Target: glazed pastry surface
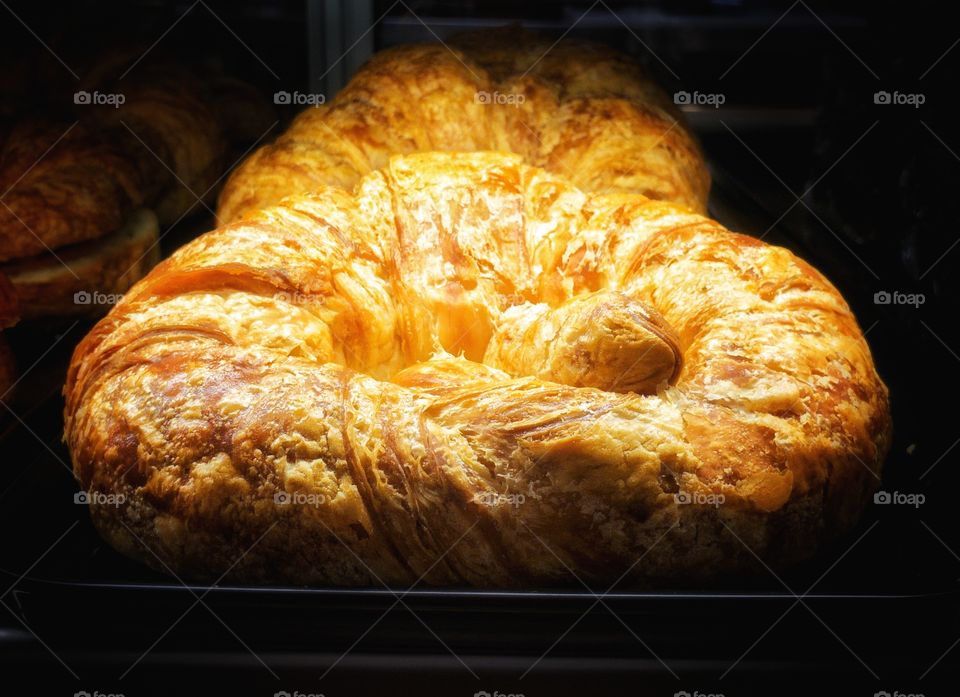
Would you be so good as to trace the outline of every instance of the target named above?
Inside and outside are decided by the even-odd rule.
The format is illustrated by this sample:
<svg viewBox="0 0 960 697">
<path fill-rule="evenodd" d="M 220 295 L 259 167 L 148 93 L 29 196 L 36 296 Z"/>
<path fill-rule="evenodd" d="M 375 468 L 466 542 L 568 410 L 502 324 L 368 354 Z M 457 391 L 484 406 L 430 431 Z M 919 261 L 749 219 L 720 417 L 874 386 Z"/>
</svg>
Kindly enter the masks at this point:
<svg viewBox="0 0 960 697">
<path fill-rule="evenodd" d="M 742 570 L 756 563 L 741 540 L 771 565 L 796 561 L 853 525 L 871 494 L 891 437 L 887 393 L 851 310 L 826 278 L 790 252 L 733 232 L 685 207 L 632 193 L 590 193 L 513 153 L 399 155 L 360 181 L 354 193 L 332 185 L 247 214 L 187 245 L 154 269 L 76 348 L 66 385 L 66 439 L 82 489 L 124 495 L 123 505 L 92 504 L 92 518 L 107 541 L 126 555 L 190 578 L 215 579 L 232 565 L 232 579 L 263 583 L 375 585 L 383 582 L 525 587 L 569 582 L 571 568 L 584 580 L 699 579 Z"/>
</svg>

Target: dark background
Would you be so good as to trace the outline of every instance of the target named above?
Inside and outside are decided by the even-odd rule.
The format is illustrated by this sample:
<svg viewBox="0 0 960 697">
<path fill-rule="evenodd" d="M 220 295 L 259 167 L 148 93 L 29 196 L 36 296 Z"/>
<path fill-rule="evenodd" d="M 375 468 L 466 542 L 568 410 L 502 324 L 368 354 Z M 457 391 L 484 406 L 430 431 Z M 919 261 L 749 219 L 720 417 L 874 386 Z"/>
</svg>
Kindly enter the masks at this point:
<svg viewBox="0 0 960 697">
<path fill-rule="evenodd" d="M 99 542 L 81 506 L 70 505 L 74 486 L 60 440 L 63 370 L 88 324 L 19 326 L 9 333 L 25 375 L 15 397 L 0 408 L 0 598 L 0 684 L 19 673 L 71 695 L 77 690 L 147 694 L 170 682 L 181 692 L 204 692 L 212 684 L 248 695 L 298 690 L 331 695 L 373 692 L 470 695 L 480 690 L 526 694 L 633 694 L 797 692 L 957 694 L 960 537 L 955 520 L 960 430 L 956 419 L 960 349 L 957 339 L 960 151 L 954 110 L 960 30 L 931 3 L 777 2 L 344 2 L 257 1 L 44 3 L 0 1 L 0 125 L 43 102 L 54 85 L 72 93 L 74 71 L 103 46 L 136 41 L 166 53 L 225 66 L 265 91 L 335 91 L 371 50 L 407 41 L 435 40 L 464 29 L 518 22 L 547 33 L 598 39 L 637 56 L 669 90 L 723 94 L 723 106 L 687 110 L 688 120 L 703 142 L 715 178 L 710 212 L 729 227 L 793 249 L 827 273 L 856 311 L 892 397 L 896 439 L 884 472 L 883 490 L 925 495 L 923 506 L 872 506 L 860 528 L 812 563 L 778 577 L 765 570 L 717 587 L 612 595 L 603 606 L 573 580 L 570 588 L 511 595 L 416 590 L 385 615 L 397 598 L 389 591 L 192 589 L 126 562 Z M 202 216 L 163 231 L 165 253 L 211 226 Z M 875 103 L 878 90 L 924 95 L 920 106 Z M 924 295 L 920 307 L 875 303 L 882 291 Z M 162 634 L 198 597 L 204 599 L 167 634 Z M 43 78 L 18 84 L 25 65 Z M 154 648 L 121 680 L 121 675 L 156 641 Z M 549 655 L 523 678 L 519 677 L 549 648 Z"/>
</svg>

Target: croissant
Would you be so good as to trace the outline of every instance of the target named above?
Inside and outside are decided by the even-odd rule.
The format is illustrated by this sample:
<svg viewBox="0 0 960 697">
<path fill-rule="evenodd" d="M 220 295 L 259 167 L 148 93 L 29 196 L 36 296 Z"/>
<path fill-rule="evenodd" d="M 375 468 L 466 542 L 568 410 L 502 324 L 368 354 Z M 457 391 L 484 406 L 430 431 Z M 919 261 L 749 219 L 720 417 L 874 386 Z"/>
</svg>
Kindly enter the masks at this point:
<svg viewBox="0 0 960 697">
<path fill-rule="evenodd" d="M 74 115 L 68 119 L 24 118 L 9 131 L 0 122 L 0 268 L 16 286 L 25 318 L 102 313 L 102 305 L 75 303 L 75 295 L 113 296 L 126 290 L 157 260 L 159 235 L 158 224 L 170 225 L 212 203 L 228 160 L 228 136 L 253 140 L 262 134 L 272 115 L 254 88 L 215 75 L 207 82 L 183 66 L 168 61 L 139 63 L 146 46 L 101 52 L 87 69 L 75 95 Z M 228 108 L 245 108 L 248 114 L 227 124 Z M 134 63 L 137 71 L 126 79 L 117 79 Z"/>
<path fill-rule="evenodd" d="M 329 104 L 304 110 L 277 141 L 258 150 L 232 173 L 219 199 L 218 220 L 224 224 L 254 210 L 278 203 L 283 197 L 330 185 L 352 190 L 362 176 L 385 165 L 390 155 L 426 151 L 511 151 L 522 155 L 527 163 L 561 175 L 583 190 L 632 192 L 681 204 L 705 213 L 710 179 L 698 143 L 679 121 L 679 114 L 665 93 L 628 57 L 602 45 L 574 40 L 550 42 L 522 30 L 465 33 L 445 44 L 409 44 L 376 54 Z"/>
<path fill-rule="evenodd" d="M 91 517 L 105 539 L 123 554 L 187 578 L 210 579 L 225 573 L 239 581 L 304 584 L 460 584 L 505 587 L 569 583 L 572 571 L 585 580 L 700 579 L 751 567 L 754 552 L 771 565 L 807 558 L 827 539 L 851 528 L 869 498 L 891 439 L 887 390 L 875 371 L 868 346 L 847 304 L 825 277 L 788 251 L 733 232 L 685 207 L 631 193 L 589 193 L 512 153 L 480 152 L 398 155 L 360 181 L 355 192 L 327 186 L 258 211 L 200 237 L 162 262 L 78 344 L 66 382 L 65 437 L 81 487 L 115 496 L 92 498 Z"/>
<path fill-rule="evenodd" d="M 116 231 L 135 208 L 148 204 L 158 208 L 162 222 L 172 223 L 198 202 L 186 187 L 201 195 L 222 171 L 225 146 L 215 119 L 185 76 L 174 74 L 124 88 L 125 103 L 119 107 L 91 107 L 86 118 L 77 124 L 47 119 L 26 120 L 13 129 L 0 156 L 0 186 L 5 193 L 0 211 L 0 262 L 41 254 L 70 244 L 87 241 Z"/>
<path fill-rule="evenodd" d="M 36 255 L 69 244 L 89 240 L 120 227 L 125 217 L 144 201 L 143 173 L 129 152 L 136 144 L 129 133 L 104 131 L 81 124 L 74 125 L 49 119 L 37 119 L 14 126 L 0 155 L 0 191 L 4 192 L 0 206 L 0 262 Z"/>
</svg>

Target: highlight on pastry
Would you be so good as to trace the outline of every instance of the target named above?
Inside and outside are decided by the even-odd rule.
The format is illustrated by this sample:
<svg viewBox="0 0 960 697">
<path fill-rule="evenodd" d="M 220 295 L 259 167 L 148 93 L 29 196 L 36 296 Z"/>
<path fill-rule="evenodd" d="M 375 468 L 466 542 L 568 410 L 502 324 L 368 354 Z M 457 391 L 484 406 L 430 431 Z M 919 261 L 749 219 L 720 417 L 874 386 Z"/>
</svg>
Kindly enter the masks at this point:
<svg viewBox="0 0 960 697">
<path fill-rule="evenodd" d="M 869 500 L 891 440 L 887 389 L 876 373 L 867 343 L 847 303 L 822 275 L 791 252 L 734 232 L 680 204 L 620 190 L 589 192 L 552 170 L 528 164 L 521 153 L 407 153 L 360 177 L 353 192 L 342 188 L 368 166 L 366 132 L 358 127 L 360 143 L 287 140 L 239 172 L 222 201 L 233 221 L 197 239 L 154 268 L 75 349 L 66 385 L 65 436 L 81 488 L 116 495 L 91 499 L 90 514 L 103 537 L 121 553 L 186 579 L 216 579 L 228 568 L 233 580 L 258 583 L 362 585 L 379 583 L 533 587 L 568 583 L 571 569 L 584 580 L 694 582 L 742 571 L 757 564 L 748 547 L 774 567 L 808 558 L 826 541 L 850 529 Z M 258 210 L 252 176 L 272 198 L 289 172 L 282 162 L 304 163 L 328 146 L 355 160 L 325 158 L 304 177 L 330 176 L 330 184 Z"/>
</svg>

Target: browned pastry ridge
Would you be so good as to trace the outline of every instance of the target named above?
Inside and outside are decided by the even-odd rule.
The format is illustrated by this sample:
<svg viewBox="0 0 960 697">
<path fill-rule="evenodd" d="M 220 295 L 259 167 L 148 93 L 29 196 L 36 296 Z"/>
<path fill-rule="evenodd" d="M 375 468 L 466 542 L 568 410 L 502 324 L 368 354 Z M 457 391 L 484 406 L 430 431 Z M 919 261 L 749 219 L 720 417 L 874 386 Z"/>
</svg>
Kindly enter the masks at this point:
<svg viewBox="0 0 960 697">
<path fill-rule="evenodd" d="M 232 173 L 220 197 L 218 215 L 222 223 L 233 221 L 247 212 L 278 203 L 284 196 L 308 192 L 325 185 L 351 190 L 367 172 L 385 166 L 390 155 L 429 151 L 510 151 L 522 155 L 527 163 L 561 175 L 583 190 L 632 192 L 681 204 L 705 213 L 710 179 L 699 146 L 678 119 L 679 115 L 666 94 L 629 57 L 598 44 L 569 40 L 554 44 L 522 31 L 469 32 L 446 44 L 405 45 L 376 54 L 328 105 L 306 109 L 277 141 L 258 150 Z"/>
<path fill-rule="evenodd" d="M 787 250 L 732 232 L 682 206 L 624 193 L 588 193 L 510 153 L 401 155 L 362 179 L 355 194 L 330 186 L 254 213 L 189 243 L 152 271 L 76 348 L 66 384 L 66 437 L 79 483 L 86 490 L 123 495 L 119 505 L 95 500 L 91 518 L 107 541 L 127 556 L 192 579 L 229 576 L 241 581 L 328 584 L 412 583 L 523 586 L 570 582 L 571 571 L 588 580 L 698 579 L 753 567 L 755 553 L 772 565 L 808 557 L 825 540 L 850 528 L 868 501 L 891 438 L 887 391 L 875 371 L 867 344 L 846 302 L 822 275 Z"/>
</svg>

